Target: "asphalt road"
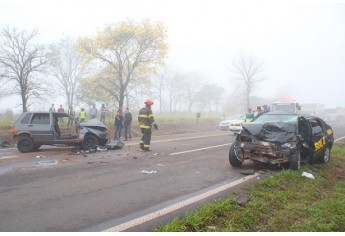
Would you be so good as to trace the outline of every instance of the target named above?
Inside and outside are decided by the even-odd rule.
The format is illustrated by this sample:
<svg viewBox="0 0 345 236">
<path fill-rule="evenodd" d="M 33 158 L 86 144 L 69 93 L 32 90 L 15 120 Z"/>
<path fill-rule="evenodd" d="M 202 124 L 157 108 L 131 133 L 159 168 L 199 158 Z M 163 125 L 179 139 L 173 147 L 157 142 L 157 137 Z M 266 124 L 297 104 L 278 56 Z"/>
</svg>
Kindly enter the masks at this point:
<svg viewBox="0 0 345 236">
<path fill-rule="evenodd" d="M 43 147 L 40 152 L 24 154 L 20 153 L 15 149 L 0 149 L 0 232 L 33 232 L 42 231 L 55 232 L 66 231 L 70 232 L 85 231 L 149 231 L 154 227 L 186 212 L 206 202 L 231 193 L 237 188 L 249 182 L 259 180 L 260 174 L 246 176 L 240 173 L 244 169 L 254 168 L 250 161 L 244 163 L 241 168 L 232 168 L 228 161 L 228 153 L 230 145 L 234 140 L 234 136 L 225 131 L 152 137 L 152 152 L 144 152 L 138 148 L 138 140 L 132 140 L 119 150 L 100 151 L 96 153 L 75 153 L 72 148 L 49 148 Z M 335 134 L 337 138 L 345 136 L 345 129 L 336 127 Z M 260 175 L 267 174 L 272 170 L 266 170 Z"/>
</svg>

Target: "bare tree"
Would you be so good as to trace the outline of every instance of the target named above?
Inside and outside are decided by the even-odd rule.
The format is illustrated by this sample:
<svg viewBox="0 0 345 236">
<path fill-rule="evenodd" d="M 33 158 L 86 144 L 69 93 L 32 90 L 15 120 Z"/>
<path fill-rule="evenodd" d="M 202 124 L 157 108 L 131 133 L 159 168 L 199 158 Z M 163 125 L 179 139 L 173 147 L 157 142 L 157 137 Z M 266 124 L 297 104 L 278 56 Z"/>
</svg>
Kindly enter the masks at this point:
<svg viewBox="0 0 345 236">
<path fill-rule="evenodd" d="M 250 108 L 250 96 L 251 94 L 254 90 L 258 83 L 264 80 L 264 78 L 259 75 L 262 71 L 263 64 L 257 59 L 252 56 L 252 55 L 241 53 L 235 59 L 232 64 L 232 72 L 235 73 L 235 78 L 243 82 L 244 88 L 245 88 L 247 109 L 248 108 Z"/>
<path fill-rule="evenodd" d="M 200 104 L 200 109 L 203 110 L 207 108 L 209 112 L 212 112 L 214 106 L 214 111 L 218 111 L 218 106 L 222 98 L 225 89 L 215 84 L 203 84 L 199 91 L 195 94 L 195 101 Z"/>
<path fill-rule="evenodd" d="M 43 70 L 47 62 L 43 47 L 39 45 L 34 44 L 34 40 L 38 33 L 38 31 L 34 30 L 30 33 L 23 31 L 19 31 L 15 28 L 5 27 L 0 32 L 1 41 L 0 50 L 0 71 L 1 77 L 0 79 L 9 82 L 14 82 L 14 86 L 13 89 L 8 91 L 7 95 L 11 95 L 16 94 L 21 96 L 23 112 L 27 111 L 30 106 L 29 101 L 31 98 L 38 97 L 45 91 L 44 84 L 40 81 L 38 76 Z"/>
<path fill-rule="evenodd" d="M 66 98 L 69 107 L 74 105 L 78 91 L 80 88 L 81 82 L 84 72 L 79 54 L 75 51 L 76 43 L 72 39 L 68 38 L 63 39 L 58 43 L 50 46 L 50 69 L 54 77 L 57 78 L 57 84 L 59 91 L 62 91 Z"/>
<path fill-rule="evenodd" d="M 185 93 L 186 100 L 188 108 L 187 108 L 189 113 L 190 112 L 192 111 L 192 107 L 195 102 L 195 96 L 200 89 L 202 85 L 202 82 L 203 78 L 200 78 L 200 76 L 196 74 L 190 73 L 191 74 L 187 74 L 185 79 L 183 82 L 184 89 Z"/>
</svg>

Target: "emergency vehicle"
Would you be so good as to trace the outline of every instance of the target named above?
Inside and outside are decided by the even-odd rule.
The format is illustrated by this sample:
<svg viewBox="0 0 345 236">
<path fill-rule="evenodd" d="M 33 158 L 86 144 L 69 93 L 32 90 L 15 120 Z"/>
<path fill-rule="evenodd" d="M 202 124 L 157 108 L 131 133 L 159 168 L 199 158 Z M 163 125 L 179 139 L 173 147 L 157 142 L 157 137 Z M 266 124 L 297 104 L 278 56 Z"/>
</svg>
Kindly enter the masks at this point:
<svg viewBox="0 0 345 236">
<path fill-rule="evenodd" d="M 271 105 L 271 111 L 283 111 L 295 113 L 299 113 L 301 111 L 301 107 L 297 101 L 296 100 L 292 100 L 288 99 L 289 100 L 282 100 L 275 102 Z"/>
</svg>

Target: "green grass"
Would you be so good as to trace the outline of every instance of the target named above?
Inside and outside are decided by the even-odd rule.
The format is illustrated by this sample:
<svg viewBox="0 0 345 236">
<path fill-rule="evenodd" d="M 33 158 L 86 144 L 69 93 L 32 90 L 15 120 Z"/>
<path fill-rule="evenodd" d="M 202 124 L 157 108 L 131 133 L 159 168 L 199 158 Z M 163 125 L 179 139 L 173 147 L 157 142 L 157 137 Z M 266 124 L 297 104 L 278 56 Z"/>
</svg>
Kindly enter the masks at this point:
<svg viewBox="0 0 345 236">
<path fill-rule="evenodd" d="M 248 185 L 225 199 L 218 200 L 213 203 L 207 204 L 195 211 L 187 213 L 185 217 L 181 218 L 175 218 L 170 222 L 155 229 L 156 232 L 270 232 L 345 232 L 345 143 L 339 143 L 334 145 L 331 155 L 331 161 L 326 164 L 315 164 L 320 173 L 313 173 L 316 179 L 312 180 L 301 176 L 303 171 L 311 172 L 307 166 L 303 166 L 299 171 L 287 170 L 283 170 L 258 182 Z M 247 194 L 252 198 L 245 206 L 241 206 L 236 203 L 234 199 L 240 191 Z"/>
<path fill-rule="evenodd" d="M 9 129 L 11 128 L 13 124 L 13 120 L 7 119 L 0 119 L 0 129 Z"/>
</svg>

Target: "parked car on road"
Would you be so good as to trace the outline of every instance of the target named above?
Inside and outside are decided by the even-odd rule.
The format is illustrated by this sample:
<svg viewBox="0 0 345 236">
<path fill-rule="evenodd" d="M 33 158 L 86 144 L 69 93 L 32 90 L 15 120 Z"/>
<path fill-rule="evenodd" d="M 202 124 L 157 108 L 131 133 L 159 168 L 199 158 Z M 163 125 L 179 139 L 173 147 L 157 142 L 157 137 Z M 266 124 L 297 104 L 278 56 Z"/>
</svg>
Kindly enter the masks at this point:
<svg viewBox="0 0 345 236">
<path fill-rule="evenodd" d="M 16 121 L 12 130 L 13 137 L 16 142 L 18 150 L 22 152 L 30 152 L 39 149 L 43 145 L 58 145 L 77 146 L 81 145 L 85 149 L 90 149 L 99 145 L 104 146 L 108 141 L 107 127 L 103 123 L 96 119 L 81 123 L 76 119 L 65 113 L 39 112 L 24 112 Z M 73 123 L 75 127 L 69 129 L 75 131 L 73 134 L 63 133 L 60 128 L 59 123 L 65 120 L 66 124 L 69 118 L 73 119 Z"/>
<path fill-rule="evenodd" d="M 232 121 L 237 121 L 241 119 L 244 120 L 245 116 L 245 115 L 241 114 L 243 115 L 237 114 L 239 115 L 233 115 L 227 118 L 219 123 L 219 128 L 222 130 L 226 130 L 228 131 L 230 127 L 229 128 L 230 124 L 230 123 L 234 122 Z"/>
<path fill-rule="evenodd" d="M 255 162 L 259 162 L 276 165 L 284 164 L 288 164 L 291 169 L 299 169 L 302 161 L 307 161 L 311 164 L 317 159 L 324 163 L 330 161 L 330 153 L 334 142 L 333 131 L 331 127 L 324 121 L 318 117 L 278 111 L 272 112 L 264 113 L 254 118 L 252 122 L 242 124 L 243 130 L 237 136 L 235 141 L 231 146 L 229 153 L 229 161 L 232 166 L 237 167 L 241 166 L 245 159 L 249 159 Z"/>
<path fill-rule="evenodd" d="M 246 122 L 243 120 L 245 119 L 238 119 L 240 120 L 235 120 L 231 121 L 229 127 L 229 131 L 233 133 L 233 134 L 237 134 L 241 132 L 243 128 L 242 127 L 242 123 Z"/>
</svg>

